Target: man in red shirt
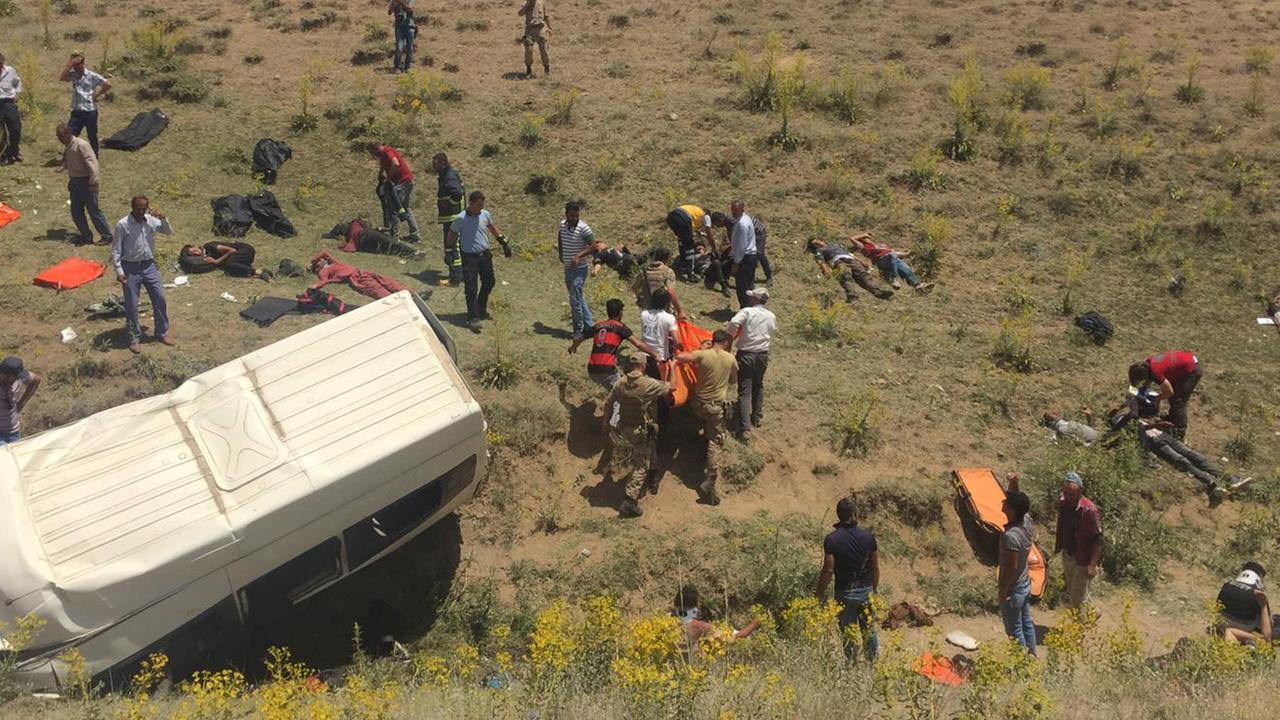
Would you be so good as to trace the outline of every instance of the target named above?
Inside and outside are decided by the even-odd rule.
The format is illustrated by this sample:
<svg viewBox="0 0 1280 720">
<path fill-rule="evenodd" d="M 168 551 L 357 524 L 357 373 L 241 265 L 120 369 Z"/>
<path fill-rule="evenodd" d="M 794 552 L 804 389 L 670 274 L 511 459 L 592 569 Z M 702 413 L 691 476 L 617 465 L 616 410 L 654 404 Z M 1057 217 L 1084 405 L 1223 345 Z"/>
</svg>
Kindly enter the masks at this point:
<svg viewBox="0 0 1280 720">
<path fill-rule="evenodd" d="M 1078 608 L 1087 602 L 1089 586 L 1097 574 L 1102 554 L 1102 535 L 1099 510 L 1093 502 L 1083 495 L 1083 481 L 1077 473 L 1069 472 L 1064 475 L 1058 506 L 1058 517 L 1054 553 L 1062 552 L 1066 599 L 1064 603 L 1067 607 Z"/>
<path fill-rule="evenodd" d="M 380 200 L 387 233 L 393 240 L 397 239 L 398 224 L 402 220 L 408 224 L 409 234 L 404 240 L 415 243 L 420 241 L 419 229 L 412 211 L 411 195 L 413 188 L 414 175 L 402 155 L 395 149 L 387 145 L 371 142 L 365 145 L 369 153 L 379 161 L 380 168 L 376 190 L 376 194 Z"/>
<path fill-rule="evenodd" d="M 1187 426 L 1187 404 L 1202 376 L 1201 366 L 1196 355 L 1189 351 L 1171 351 L 1149 357 L 1145 361 L 1131 365 L 1128 372 L 1130 384 L 1144 390 L 1149 383 L 1154 383 L 1159 387 L 1158 400 L 1168 400 L 1169 412 L 1165 417 L 1173 426 L 1172 433 L 1179 439 L 1184 439 Z"/>
<path fill-rule="evenodd" d="M 657 355 L 653 348 L 644 341 L 638 338 L 629 327 L 621 321 L 624 305 L 622 300 L 615 298 L 606 302 L 606 309 L 609 319 L 597 323 L 573 341 L 568 350 L 569 353 L 575 353 L 579 346 L 590 337 L 592 341 L 592 349 L 588 361 L 587 371 L 591 380 L 603 386 L 610 391 L 620 378 L 617 365 L 620 347 L 623 341 L 629 342 L 638 349 L 656 359 Z M 617 425 L 617 406 L 614 407 L 610 425 Z"/>
<path fill-rule="evenodd" d="M 871 232 L 863 232 L 850 237 L 852 244 L 879 269 L 884 279 L 889 282 L 895 290 L 900 288 L 899 276 L 919 293 L 926 294 L 932 290 L 934 283 L 922 283 L 905 260 L 910 254 L 908 250 L 899 251 L 885 244 L 876 243 L 871 240 L 872 236 Z"/>
</svg>

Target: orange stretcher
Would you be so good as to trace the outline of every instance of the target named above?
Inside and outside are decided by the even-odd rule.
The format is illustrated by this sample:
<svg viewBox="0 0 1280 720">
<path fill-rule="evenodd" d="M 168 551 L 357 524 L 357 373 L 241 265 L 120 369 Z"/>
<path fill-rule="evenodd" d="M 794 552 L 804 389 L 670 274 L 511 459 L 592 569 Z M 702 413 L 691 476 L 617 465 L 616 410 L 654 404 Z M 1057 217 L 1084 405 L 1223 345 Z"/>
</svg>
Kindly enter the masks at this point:
<svg viewBox="0 0 1280 720">
<path fill-rule="evenodd" d="M 21 212 L 3 203 L 0 203 L 0 227 L 3 227 L 21 217 Z"/>
<path fill-rule="evenodd" d="M 916 672 L 939 683 L 951 686 L 959 686 L 967 682 L 966 678 L 958 672 L 951 661 L 946 657 L 925 652 L 916 659 L 914 666 Z"/>
<path fill-rule="evenodd" d="M 667 379 L 674 385 L 672 407 L 682 407 L 687 401 L 693 388 L 697 382 L 696 370 L 693 366 L 686 364 L 673 364 L 674 368 L 667 371 Z M 711 339 L 713 333 L 680 319 L 677 323 L 677 336 L 680 343 L 680 352 L 687 352 L 699 349 L 703 342 Z"/>
<path fill-rule="evenodd" d="M 953 470 L 953 480 L 962 501 L 981 531 L 992 538 L 996 544 L 1008 521 L 1003 509 L 1005 491 L 998 481 L 993 471 L 985 468 L 972 468 Z M 1028 556 L 1028 570 L 1031 582 L 1031 597 L 1041 598 L 1047 583 L 1047 566 L 1043 549 L 1034 544 Z"/>
<path fill-rule="evenodd" d="M 34 279 L 34 284 L 58 290 L 64 290 L 79 287 L 88 283 L 103 275 L 105 268 L 101 264 L 76 257 L 71 257 L 39 273 Z"/>
</svg>

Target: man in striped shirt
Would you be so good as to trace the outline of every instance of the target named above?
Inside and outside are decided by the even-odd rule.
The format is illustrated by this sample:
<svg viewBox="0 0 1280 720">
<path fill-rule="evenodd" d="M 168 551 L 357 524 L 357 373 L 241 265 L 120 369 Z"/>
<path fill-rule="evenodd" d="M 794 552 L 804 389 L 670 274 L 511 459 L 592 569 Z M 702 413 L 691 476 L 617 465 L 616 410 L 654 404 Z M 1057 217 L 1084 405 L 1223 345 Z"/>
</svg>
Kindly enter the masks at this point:
<svg viewBox="0 0 1280 720">
<path fill-rule="evenodd" d="M 584 262 L 581 255 L 586 247 L 595 240 L 591 229 L 580 217 L 580 205 L 576 202 L 570 202 L 565 205 L 565 218 L 558 226 L 558 244 L 559 256 L 564 268 L 565 283 L 568 294 L 571 312 L 574 338 L 580 337 L 595 323 L 584 295 L 584 285 L 590 270 L 589 264 Z"/>
</svg>

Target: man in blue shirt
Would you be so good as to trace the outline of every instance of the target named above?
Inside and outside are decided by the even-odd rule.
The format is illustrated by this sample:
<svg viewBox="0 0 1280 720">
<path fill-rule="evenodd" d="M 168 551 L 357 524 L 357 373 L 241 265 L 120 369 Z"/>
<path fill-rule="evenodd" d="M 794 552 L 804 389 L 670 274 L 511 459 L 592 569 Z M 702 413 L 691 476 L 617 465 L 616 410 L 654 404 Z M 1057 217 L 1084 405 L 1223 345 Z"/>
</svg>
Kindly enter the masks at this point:
<svg viewBox="0 0 1280 720">
<path fill-rule="evenodd" d="M 871 533 L 858 527 L 855 516 L 856 503 L 852 497 L 845 497 L 838 502 L 836 509 L 838 522 L 824 540 L 824 557 L 816 592 L 819 602 L 825 603 L 827 589 L 834 575 L 836 587 L 835 598 L 843 607 L 838 619 L 846 657 L 853 659 L 856 655 L 856 649 L 849 636 L 848 626 L 857 622 L 863 652 L 868 660 L 875 660 L 878 650 L 875 621 L 871 615 L 870 598 L 878 587 L 880 578 L 877 541 Z"/>
<path fill-rule="evenodd" d="M 95 156 L 99 156 L 98 130 L 98 113 L 96 102 L 111 89 L 111 84 L 101 75 L 85 67 L 84 55 L 78 52 L 73 53 L 60 75 L 60 80 L 71 84 L 72 92 L 72 103 L 71 114 L 67 124 L 72 134 L 78 137 L 82 129 L 87 130 L 89 141 Z"/>
<path fill-rule="evenodd" d="M 491 214 L 484 208 L 485 196 L 478 190 L 470 194 L 467 208 L 450 226 L 448 244 L 459 248 L 462 258 L 462 266 L 469 327 L 473 332 L 479 332 L 482 320 L 488 317 L 487 302 L 495 283 L 489 232 L 505 247 L 505 237 L 492 222 Z"/>
<path fill-rule="evenodd" d="M 136 354 L 141 352 L 142 333 L 138 317 L 139 290 L 145 287 L 151 302 L 154 320 L 154 337 L 161 343 L 171 347 L 176 345 L 168 336 L 169 325 L 163 283 L 156 261 L 156 234 L 172 235 L 172 229 L 164 214 L 150 207 L 146 196 L 137 196 L 131 200 L 131 212 L 119 221 L 114 228 L 111 256 L 111 260 L 118 282 L 123 286 L 127 328 L 130 341 L 129 350 Z"/>
</svg>

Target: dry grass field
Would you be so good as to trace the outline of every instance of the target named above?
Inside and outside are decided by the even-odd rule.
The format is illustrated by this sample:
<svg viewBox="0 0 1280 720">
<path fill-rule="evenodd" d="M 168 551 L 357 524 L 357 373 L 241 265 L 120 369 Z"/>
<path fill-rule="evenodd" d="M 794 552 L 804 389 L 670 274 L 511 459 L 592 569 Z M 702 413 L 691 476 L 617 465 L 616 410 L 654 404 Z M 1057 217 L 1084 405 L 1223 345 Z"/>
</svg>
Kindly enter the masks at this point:
<svg viewBox="0 0 1280 720">
<path fill-rule="evenodd" d="M 210 198 L 259 190 L 247 160 L 258 138 L 286 139 L 295 152 L 271 188 L 299 233 L 286 241 L 254 229 L 247 238 L 267 266 L 332 247 L 320 234 L 355 215 L 378 220 L 374 164 L 357 143 L 379 137 L 403 149 L 418 176 L 415 205 L 429 254 L 421 260 L 352 255 L 351 262 L 435 291 L 430 304 L 453 327 L 461 365 L 475 377 L 496 363 L 518 369 L 519 383 L 504 389 L 476 386 L 491 426 L 493 457 L 482 491 L 446 536 L 453 585 L 416 594 L 396 585 L 441 550 L 419 542 L 370 573 L 319 598 L 293 633 L 315 641 L 314 665 L 330 662 L 369 597 L 392 597 L 427 646 L 440 633 L 504 621 L 528 629 L 534 611 L 555 598 L 615 594 L 627 612 L 660 611 L 678 582 L 698 582 L 720 611 L 739 617 L 754 602 L 776 609 L 808 589 L 836 498 L 857 490 L 882 544 L 885 596 L 945 611 L 936 621 L 989 641 L 1001 634 L 992 570 L 973 558 L 951 503 L 950 469 L 977 466 L 1024 473 L 1044 529 L 1056 471 L 1080 466 L 1113 504 L 1101 507 L 1116 553 L 1095 592 L 1107 628 L 1131 599 L 1144 655 L 1165 653 L 1179 637 L 1203 635 L 1206 603 L 1239 560 L 1280 563 L 1280 383 L 1280 331 L 1254 323 L 1280 282 L 1276 186 L 1280 141 L 1274 49 L 1280 39 L 1280 8 L 1261 0 L 1040 0 L 1002 3 L 941 0 L 693 3 L 551 0 L 553 74 L 524 80 L 517 3 L 421 1 L 417 67 L 409 76 L 389 73 L 390 22 L 380 1 L 200 0 L 179 4 L 137 0 L 17 0 L 15 14 L 0 18 L 0 50 L 23 76 L 28 105 L 22 165 L 0 168 L 0 199 L 25 215 L 0 231 L 0 354 L 18 354 L 47 380 L 23 417 L 28 434 L 172 387 L 186 377 L 321 321 L 292 315 L 263 330 L 237 316 L 256 296 L 298 294 L 307 278 L 263 282 L 204 275 L 168 293 L 176 350 L 148 344 L 137 358 L 124 350 L 123 321 L 88 321 L 82 308 L 117 289 L 110 277 L 62 294 L 30 284 L 35 273 L 71 254 L 105 261 L 106 248 L 74 248 L 53 127 L 68 110 L 68 90 L 55 80 L 70 51 L 81 50 L 115 87 L 100 111 L 103 138 L 144 109 L 164 108 L 172 125 L 141 152 L 102 151 L 102 204 L 113 223 L 140 192 L 168 214 L 177 233 L 161 249 L 167 280 L 181 244 L 212 241 Z M 679 416 L 659 495 L 644 498 L 642 519 L 616 520 L 621 487 L 601 477 L 596 388 L 585 378 L 585 351 L 568 356 L 568 309 L 552 244 L 563 201 L 580 198 L 596 235 L 640 249 L 674 242 L 663 220 L 670 206 L 692 200 L 725 211 L 736 197 L 768 224 L 780 329 L 767 379 L 768 411 L 719 508 L 694 504 L 703 454 L 692 424 Z M 1192 404 L 1188 443 L 1256 481 L 1243 495 L 1211 510 L 1194 480 L 1126 453 L 1062 448 L 1036 423 L 1045 410 L 1105 409 L 1123 395 L 1127 364 L 1159 351 L 1196 350 L 1207 373 Z M 478 335 L 466 331 L 462 288 L 435 287 L 441 272 L 429 158 L 446 150 L 471 191 L 478 188 L 517 252 L 497 262 L 496 318 Z M 845 306 L 803 249 L 809 237 L 839 238 L 861 228 L 932 259 L 935 292 Z M 730 301 L 692 284 L 680 294 L 693 322 L 709 328 L 729 318 Z M 1071 325 L 1087 309 L 1104 313 L 1117 327 L 1113 341 L 1098 348 Z M 586 290 L 596 316 L 624 287 L 603 272 Z M 62 345 L 64 326 L 80 337 Z"/>
</svg>

